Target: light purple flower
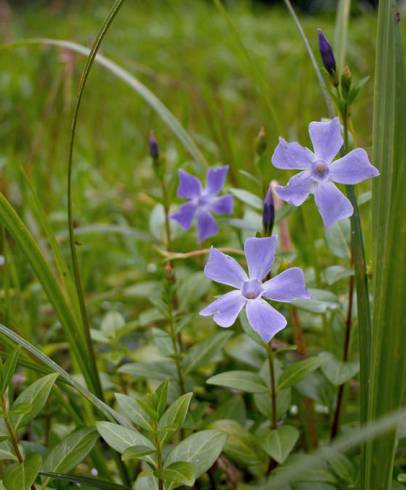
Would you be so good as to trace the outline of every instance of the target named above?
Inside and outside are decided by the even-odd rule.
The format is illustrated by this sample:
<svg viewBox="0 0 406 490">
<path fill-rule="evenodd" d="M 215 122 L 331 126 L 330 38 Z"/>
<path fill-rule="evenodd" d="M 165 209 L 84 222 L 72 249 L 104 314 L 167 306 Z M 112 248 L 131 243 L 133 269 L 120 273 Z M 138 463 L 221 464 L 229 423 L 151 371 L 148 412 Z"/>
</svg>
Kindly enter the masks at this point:
<svg viewBox="0 0 406 490">
<path fill-rule="evenodd" d="M 199 180 L 194 176 L 182 170 L 179 171 L 179 177 L 180 181 L 177 191 L 178 196 L 188 199 L 188 202 L 182 205 L 176 212 L 171 215 L 171 219 L 175 220 L 185 229 L 190 229 L 195 218 L 197 223 L 199 243 L 209 237 L 217 234 L 218 230 L 218 226 L 211 213 L 220 214 L 231 214 L 233 210 L 233 195 L 217 196 L 224 185 L 228 170 L 228 166 L 223 166 L 218 168 L 209 168 L 207 176 L 206 188 L 203 188 Z"/>
<path fill-rule="evenodd" d="M 291 178 L 286 187 L 277 187 L 276 190 L 279 196 L 284 200 L 295 206 L 301 205 L 306 199 L 310 193 L 314 193 L 316 203 L 326 227 L 330 227 L 339 220 L 349 217 L 353 214 L 353 208 L 350 202 L 333 182 L 353 185 L 379 175 L 379 171 L 370 162 L 366 151 L 361 148 L 356 148 L 343 157 L 333 161 L 343 144 L 339 119 L 335 118 L 326 122 L 311 122 L 309 126 L 309 133 L 314 149 L 314 153 L 296 142 L 288 143 L 281 137 L 272 158 L 272 162 L 275 167 L 288 170 L 295 169 L 303 170 Z"/>
<path fill-rule="evenodd" d="M 282 302 L 289 302 L 295 299 L 308 299 L 309 295 L 306 289 L 303 272 L 298 268 L 290 268 L 263 283 L 264 278 L 268 275 L 274 262 L 277 238 L 273 236 L 265 238 L 250 238 L 245 241 L 244 248 L 249 273 L 248 275 L 234 259 L 214 248 L 210 250 L 210 255 L 204 270 L 206 276 L 213 281 L 231 286 L 236 289 L 221 296 L 200 312 L 201 316 L 213 316 L 213 320 L 221 327 L 227 328 L 234 324 L 241 310 L 245 307 L 248 320 L 251 326 L 261 337 L 265 342 L 269 342 L 274 336 L 287 325 L 287 319 L 262 298 Z"/>
</svg>

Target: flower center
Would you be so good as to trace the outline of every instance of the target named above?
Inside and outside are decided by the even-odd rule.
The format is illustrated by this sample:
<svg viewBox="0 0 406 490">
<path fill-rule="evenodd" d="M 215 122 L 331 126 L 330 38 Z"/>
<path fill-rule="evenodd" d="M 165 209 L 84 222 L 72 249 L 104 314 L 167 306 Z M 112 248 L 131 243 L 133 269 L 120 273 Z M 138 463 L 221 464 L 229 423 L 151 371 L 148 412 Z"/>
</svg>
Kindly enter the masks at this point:
<svg viewBox="0 0 406 490">
<path fill-rule="evenodd" d="M 241 291 L 243 296 L 247 299 L 256 299 L 262 292 L 262 285 L 260 281 L 256 279 L 252 279 L 244 282 Z"/>
<path fill-rule="evenodd" d="M 325 179 L 328 175 L 329 174 L 329 170 L 328 166 L 324 161 L 320 160 L 313 162 L 312 171 L 312 176 L 317 180 L 321 180 Z"/>
<path fill-rule="evenodd" d="M 210 203 L 210 196 L 203 194 L 199 196 L 197 200 L 197 205 L 199 208 L 203 208 L 207 207 Z"/>
</svg>

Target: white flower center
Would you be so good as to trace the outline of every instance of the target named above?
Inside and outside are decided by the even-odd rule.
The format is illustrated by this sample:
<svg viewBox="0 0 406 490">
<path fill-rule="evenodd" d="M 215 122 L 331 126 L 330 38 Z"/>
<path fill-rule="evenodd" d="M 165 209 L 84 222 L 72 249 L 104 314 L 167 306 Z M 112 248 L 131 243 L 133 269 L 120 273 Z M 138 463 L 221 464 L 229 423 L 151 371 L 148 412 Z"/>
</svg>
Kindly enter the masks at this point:
<svg viewBox="0 0 406 490">
<path fill-rule="evenodd" d="M 241 291 L 243 296 L 247 299 L 255 299 L 262 294 L 263 290 L 262 285 L 260 281 L 256 279 L 250 279 L 252 280 L 245 281 L 242 286 Z"/>
</svg>

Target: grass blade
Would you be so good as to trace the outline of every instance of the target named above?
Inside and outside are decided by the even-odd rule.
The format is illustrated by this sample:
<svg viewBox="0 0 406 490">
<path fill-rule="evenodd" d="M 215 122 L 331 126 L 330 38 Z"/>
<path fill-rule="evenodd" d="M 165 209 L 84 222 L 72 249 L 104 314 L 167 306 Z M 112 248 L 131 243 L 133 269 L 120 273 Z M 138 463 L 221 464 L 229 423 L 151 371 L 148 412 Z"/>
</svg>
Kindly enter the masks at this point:
<svg viewBox="0 0 406 490">
<path fill-rule="evenodd" d="M 406 332 L 404 298 L 406 297 L 406 262 L 404 258 L 404 252 L 406 248 L 406 229 L 404 217 L 406 206 L 406 143 L 404 135 L 406 134 L 406 91 L 403 58 L 396 2 L 389 0 L 383 0 L 379 3 L 376 65 L 375 76 L 373 142 L 374 161 L 380 169 L 381 175 L 374 183 L 372 198 L 373 222 L 373 234 L 380 239 L 374 241 L 374 289 L 373 338 L 371 364 L 371 385 L 368 415 L 370 420 L 374 420 L 396 409 L 401 405 L 406 369 L 406 360 L 402 350 L 406 340 Z M 396 443 L 396 430 L 392 431 L 369 444 L 363 470 L 363 490 L 374 488 L 381 490 L 392 488 L 392 475 Z"/>
<path fill-rule="evenodd" d="M 347 45 L 349 16 L 351 8 L 351 0 L 339 0 L 337 8 L 336 21 L 334 42 L 335 54 L 337 65 L 337 69 L 338 73 L 342 73 L 342 69 L 344 68 L 345 64 Z"/>
<path fill-rule="evenodd" d="M 54 479 L 73 483 L 80 487 L 92 488 L 102 490 L 131 490 L 130 487 L 120 485 L 106 481 L 89 477 L 81 477 L 81 476 L 65 474 L 49 472 L 41 472 L 41 475 L 47 476 L 51 479 Z"/>
</svg>

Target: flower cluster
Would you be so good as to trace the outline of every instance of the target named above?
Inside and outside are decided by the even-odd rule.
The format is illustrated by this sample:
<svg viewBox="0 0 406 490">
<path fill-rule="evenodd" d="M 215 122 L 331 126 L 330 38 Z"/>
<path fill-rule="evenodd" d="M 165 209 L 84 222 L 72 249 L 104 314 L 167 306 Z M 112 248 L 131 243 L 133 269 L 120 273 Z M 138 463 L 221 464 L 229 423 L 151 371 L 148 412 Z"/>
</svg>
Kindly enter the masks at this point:
<svg viewBox="0 0 406 490">
<path fill-rule="evenodd" d="M 221 296 L 199 313 L 203 316 L 211 316 L 219 326 L 226 328 L 234 324 L 241 311 L 245 309 L 249 324 L 261 337 L 264 342 L 269 342 L 275 334 L 286 326 L 287 320 L 265 300 L 284 302 L 309 298 L 302 270 L 298 268 L 289 268 L 273 278 L 269 276 L 275 257 L 277 238 L 271 235 L 274 217 L 272 194 L 270 189 L 265 197 L 263 218 L 265 238 L 248 238 L 244 246 L 249 273 L 247 274 L 233 258 L 212 247 L 205 269 L 206 276 L 213 281 L 233 287 L 234 290 Z M 295 206 L 301 205 L 313 193 L 325 227 L 331 227 L 339 220 L 350 217 L 353 213 L 353 206 L 344 194 L 336 187 L 335 183 L 353 185 L 378 175 L 378 171 L 370 162 L 366 151 L 358 147 L 335 161 L 334 159 L 344 144 L 339 119 L 335 118 L 328 121 L 310 123 L 309 132 L 313 147 L 313 151 L 295 142 L 288 143 L 281 137 L 272 157 L 272 164 L 278 169 L 302 171 L 292 177 L 285 187 L 276 187 L 277 196 Z M 230 195 L 219 195 L 224 186 L 229 166 L 209 169 L 205 189 L 197 178 L 182 170 L 179 171 L 179 183 L 177 195 L 188 200 L 170 217 L 187 230 L 196 220 L 199 242 L 218 233 L 218 226 L 212 214 L 232 214 L 234 198 Z M 328 47 L 319 35 L 322 46 L 328 55 Z"/>
</svg>

